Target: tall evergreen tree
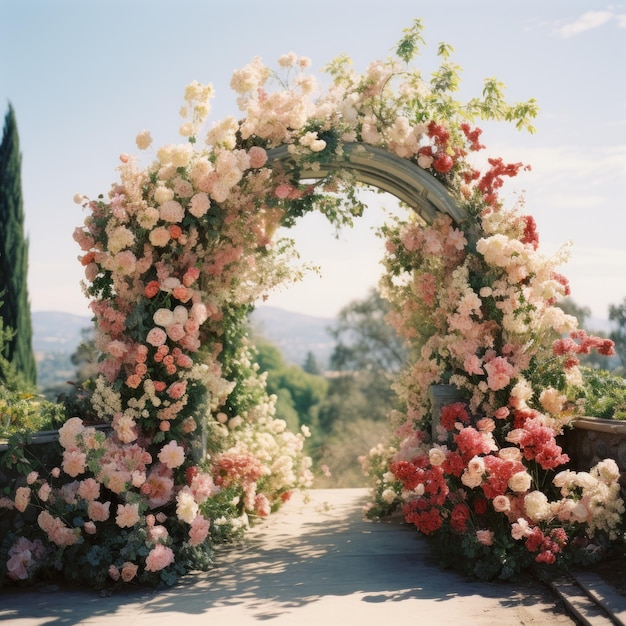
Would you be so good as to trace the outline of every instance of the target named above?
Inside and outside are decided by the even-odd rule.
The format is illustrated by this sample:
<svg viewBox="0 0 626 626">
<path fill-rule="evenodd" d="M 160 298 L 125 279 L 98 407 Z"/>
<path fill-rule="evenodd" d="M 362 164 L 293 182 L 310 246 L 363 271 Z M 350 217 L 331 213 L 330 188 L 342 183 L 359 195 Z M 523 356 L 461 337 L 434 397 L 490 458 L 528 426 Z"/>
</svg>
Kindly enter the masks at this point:
<svg viewBox="0 0 626 626">
<path fill-rule="evenodd" d="M 13 336 L 5 345 L 5 357 L 17 373 L 22 383 L 27 386 L 36 386 L 36 363 L 32 347 L 32 326 L 27 284 L 28 256 L 28 242 L 24 236 L 24 220 L 21 181 L 21 158 L 17 125 L 13 108 L 10 104 L 6 115 L 0 153 L 0 316 L 3 320 L 4 327 L 14 330 Z M 7 379 L 1 372 L 0 378 Z"/>
</svg>

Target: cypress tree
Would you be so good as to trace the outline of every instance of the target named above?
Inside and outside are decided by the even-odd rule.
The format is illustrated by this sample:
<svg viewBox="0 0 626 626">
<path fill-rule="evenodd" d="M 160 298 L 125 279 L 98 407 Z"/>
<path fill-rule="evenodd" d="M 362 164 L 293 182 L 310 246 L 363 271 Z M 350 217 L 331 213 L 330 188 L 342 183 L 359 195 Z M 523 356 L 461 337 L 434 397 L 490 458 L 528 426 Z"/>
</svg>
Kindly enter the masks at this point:
<svg viewBox="0 0 626 626">
<path fill-rule="evenodd" d="M 36 383 L 36 363 L 32 347 L 32 326 L 27 284 L 28 256 L 28 242 L 24 236 L 24 220 L 21 181 L 21 158 L 17 125 L 13 108 L 10 104 L 6 115 L 0 152 L 0 314 L 4 327 L 14 330 L 13 336 L 6 342 L 4 355 L 18 376 L 21 383 L 27 387 L 34 387 Z M 7 382 L 6 375 L 0 371 L 0 378 Z"/>
</svg>

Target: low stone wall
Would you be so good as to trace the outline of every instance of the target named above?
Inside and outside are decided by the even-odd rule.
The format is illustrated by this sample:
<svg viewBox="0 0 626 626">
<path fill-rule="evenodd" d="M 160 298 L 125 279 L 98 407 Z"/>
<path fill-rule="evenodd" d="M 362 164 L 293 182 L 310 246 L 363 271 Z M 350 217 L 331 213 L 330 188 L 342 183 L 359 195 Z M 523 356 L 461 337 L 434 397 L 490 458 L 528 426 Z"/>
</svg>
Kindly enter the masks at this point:
<svg viewBox="0 0 626 626">
<path fill-rule="evenodd" d="M 617 462 L 621 472 L 622 497 L 626 496 L 626 422 L 622 421 L 586 417 L 575 420 L 572 429 L 567 429 L 563 436 L 563 446 L 566 453 L 570 456 L 572 469 L 579 471 L 587 471 L 601 460 L 612 458 Z"/>
</svg>

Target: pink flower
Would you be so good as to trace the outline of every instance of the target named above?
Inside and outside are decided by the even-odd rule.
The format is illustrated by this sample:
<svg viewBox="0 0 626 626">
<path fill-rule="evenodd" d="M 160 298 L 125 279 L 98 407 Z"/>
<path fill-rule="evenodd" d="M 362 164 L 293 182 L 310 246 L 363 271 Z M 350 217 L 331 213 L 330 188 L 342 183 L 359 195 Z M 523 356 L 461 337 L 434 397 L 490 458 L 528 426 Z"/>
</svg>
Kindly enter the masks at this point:
<svg viewBox="0 0 626 626">
<path fill-rule="evenodd" d="M 24 512 L 28 506 L 30 502 L 31 492 L 30 488 L 26 487 L 19 487 L 16 489 L 15 500 L 15 507 L 19 512 Z"/>
<path fill-rule="evenodd" d="M 131 527 L 135 525 L 139 520 L 139 506 L 138 502 L 133 504 L 119 504 L 117 510 L 116 523 L 120 528 Z"/>
<path fill-rule="evenodd" d="M 145 570 L 155 572 L 161 570 L 173 563 L 175 559 L 173 551 L 168 547 L 158 543 L 150 552 L 146 558 L 146 563 Z"/>
<path fill-rule="evenodd" d="M 70 477 L 75 477 L 84 472 L 86 464 L 86 454 L 75 448 L 65 449 L 63 456 L 62 468 Z"/>
<path fill-rule="evenodd" d="M 207 212 L 210 206 L 210 199 L 206 193 L 201 192 L 194 195 L 191 199 L 188 207 L 189 211 L 194 217 L 199 218 L 203 217 Z"/>
<path fill-rule="evenodd" d="M 37 480 L 38 476 L 38 472 L 34 471 L 32 471 L 26 476 L 26 481 L 28 485 L 32 485 Z"/>
<path fill-rule="evenodd" d="M 186 392 L 187 387 L 187 383 L 186 379 L 181 381 L 178 381 L 171 384 L 167 390 L 168 396 L 173 399 L 178 399 L 182 397 Z"/>
<path fill-rule="evenodd" d="M 150 242 L 153 246 L 158 248 L 166 246 L 170 240 L 170 234 L 168 229 L 164 227 L 157 227 L 150 232 L 149 237 Z"/>
<path fill-rule="evenodd" d="M 96 527 L 93 521 L 88 521 L 84 523 L 83 528 L 86 533 L 90 535 L 94 535 L 96 532 Z"/>
<path fill-rule="evenodd" d="M 38 491 L 38 496 L 40 500 L 44 502 L 48 500 L 52 490 L 50 486 L 47 482 L 44 482 L 40 487 Z"/>
<path fill-rule="evenodd" d="M 476 531 L 476 535 L 477 539 L 482 545 L 489 546 L 493 545 L 494 535 L 494 531 L 482 529 Z"/>
<path fill-rule="evenodd" d="M 203 516 L 199 515 L 191 522 L 189 533 L 190 540 L 189 541 L 190 545 L 195 546 L 199 545 L 204 542 L 209 533 L 210 521 L 206 519 Z"/>
<path fill-rule="evenodd" d="M 118 569 L 115 565 L 111 564 L 108 569 L 108 573 L 110 577 L 113 581 L 118 581 L 120 577 L 120 573 Z"/>
<path fill-rule="evenodd" d="M 157 327 L 153 327 L 148 333 L 146 338 L 146 342 L 152 346 L 157 347 L 165 344 L 167 340 L 167 335 L 165 331 L 161 328 Z"/>
<path fill-rule="evenodd" d="M 165 543 L 169 535 L 169 534 L 165 526 L 152 524 L 154 525 L 148 527 L 148 537 L 151 542 L 155 543 Z"/>
<path fill-rule="evenodd" d="M 106 521 L 109 517 L 110 513 L 109 511 L 111 502 L 109 501 L 103 503 L 99 501 L 90 501 L 88 504 L 87 511 L 88 517 L 95 522 L 102 522 Z"/>
<path fill-rule="evenodd" d="M 250 159 L 250 167 L 254 169 L 259 168 L 264 166 L 267 161 L 267 155 L 266 150 L 258 146 L 254 146 L 248 151 L 248 155 Z"/>
<path fill-rule="evenodd" d="M 160 464 L 156 464 L 150 472 L 145 483 L 141 487 L 141 492 L 148 497 L 148 504 L 152 509 L 170 502 L 173 496 L 174 483 L 171 470 L 164 465 Z"/>
<path fill-rule="evenodd" d="M 139 567 L 135 564 L 130 562 L 125 562 L 122 566 L 121 573 L 121 577 L 124 582 L 130 582 L 136 575 Z"/>
<path fill-rule="evenodd" d="M 510 364 L 506 358 L 502 357 L 495 357 L 483 366 L 488 375 L 487 384 L 492 391 L 497 391 L 504 388 L 510 383 L 511 379 L 515 374 L 515 368 Z"/>
<path fill-rule="evenodd" d="M 184 448 L 180 446 L 174 441 L 171 441 L 162 448 L 158 455 L 159 460 L 166 466 L 171 469 L 173 469 L 182 465 L 185 459 Z"/>
<path fill-rule="evenodd" d="M 184 210 L 180 203 L 174 200 L 170 200 L 163 203 L 159 208 L 160 218 L 166 222 L 175 223 L 180 223 L 184 217 Z"/>
<path fill-rule="evenodd" d="M 80 484 L 77 492 L 79 496 L 85 500 L 90 501 L 97 500 L 100 496 L 100 484 L 94 478 L 88 478 L 80 482 Z"/>
<path fill-rule="evenodd" d="M 173 341 L 180 341 L 186 334 L 185 330 L 183 325 L 179 323 L 175 323 L 168 326 L 166 329 L 167 336 Z"/>
</svg>

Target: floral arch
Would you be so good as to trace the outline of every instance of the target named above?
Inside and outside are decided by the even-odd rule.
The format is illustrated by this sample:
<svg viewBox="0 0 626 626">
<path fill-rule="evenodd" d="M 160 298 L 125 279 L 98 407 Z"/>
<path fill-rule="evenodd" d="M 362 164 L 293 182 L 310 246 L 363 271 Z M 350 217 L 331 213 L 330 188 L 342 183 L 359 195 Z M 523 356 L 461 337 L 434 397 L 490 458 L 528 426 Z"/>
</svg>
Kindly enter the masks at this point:
<svg viewBox="0 0 626 626">
<path fill-rule="evenodd" d="M 460 80 L 448 46 L 440 45 L 441 64 L 428 81 L 410 65 L 422 41 L 420 20 L 404 32 L 394 59 L 370 64 L 364 74 L 355 73 L 346 57 L 329 63 L 330 86 L 323 92 L 306 69 L 311 62 L 292 53 L 279 58 L 280 76 L 257 59 L 232 75 L 242 117 L 213 124 L 202 146 L 198 138 L 209 113 L 212 87 L 193 83 L 186 88 L 180 132 L 185 142 L 159 147 L 147 167 L 123 153 L 117 182 L 98 199 L 75 198 L 88 211 L 84 224 L 75 233 L 95 322 L 95 343 L 102 355 L 98 375 L 90 384 L 92 414 L 112 428 L 108 434 L 88 425 L 87 414 L 71 418 L 60 431 L 59 465 L 28 475 L 11 500 L 2 501 L 37 521 L 8 536 L 4 566 L 11 580 L 31 580 L 58 570 L 68 579 L 100 586 L 115 582 L 171 583 L 187 571 L 211 567 L 213 544 L 237 538 L 255 517 L 270 514 L 296 489 L 311 486 L 311 462 L 302 451 L 307 432 L 292 433 L 277 419 L 247 338 L 247 316 L 256 300 L 276 285 L 292 278 L 290 241 L 275 238 L 278 226 L 290 226 L 307 211 L 319 210 L 338 226 L 348 224 L 363 211 L 354 191 L 360 181 L 391 192 L 416 210 L 419 215 L 385 225 L 387 273 L 380 284 L 393 309 L 389 320 L 411 347 L 412 355 L 396 387 L 406 409 L 391 416 L 391 440 L 371 451 L 366 466 L 374 482 L 370 515 L 381 515 L 401 505 L 406 519 L 431 538 L 445 562 L 465 563 L 473 576 L 511 578 L 533 563 L 562 564 L 592 558 L 617 534 L 623 509 L 615 463 L 605 461 L 584 476 L 570 471 L 556 436 L 583 409 L 577 355 L 593 348 L 610 353 L 611 342 L 586 336 L 555 304 L 567 291 L 567 281 L 554 269 L 564 258 L 546 259 L 540 253 L 533 219 L 505 206 L 497 195 L 505 177 L 516 175 L 522 166 L 491 157 L 484 172 L 472 165 L 471 155 L 483 148 L 474 119 L 505 120 L 527 130 L 537 110 L 533 101 L 508 105 L 499 82 L 487 79 L 481 96 L 462 104 L 452 97 Z M 430 389 L 439 383 L 454 386 L 460 397 L 442 408 L 439 424 L 432 421 Z M 136 137 L 139 150 L 150 150 L 151 135 L 145 130 Z"/>
</svg>

